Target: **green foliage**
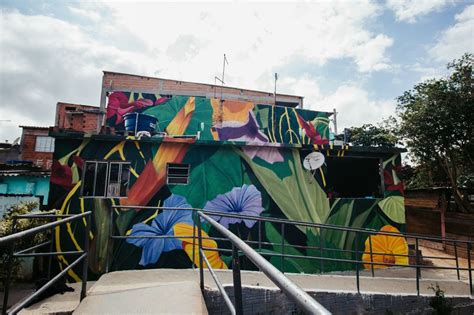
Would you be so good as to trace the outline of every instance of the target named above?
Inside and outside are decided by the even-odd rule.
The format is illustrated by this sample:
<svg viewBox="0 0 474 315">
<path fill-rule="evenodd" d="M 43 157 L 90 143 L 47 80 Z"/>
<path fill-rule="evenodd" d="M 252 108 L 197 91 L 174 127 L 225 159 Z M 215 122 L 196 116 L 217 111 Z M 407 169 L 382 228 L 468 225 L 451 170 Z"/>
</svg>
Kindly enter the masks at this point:
<svg viewBox="0 0 474 315">
<path fill-rule="evenodd" d="M 202 150 L 202 148 L 196 147 L 191 149 L 184 158 L 183 163 L 187 163 L 192 165 L 190 177 L 190 181 L 193 185 L 181 185 L 169 186 L 172 193 L 184 196 L 191 205 L 198 208 L 203 208 L 206 202 L 213 199 L 218 195 L 231 191 L 235 187 L 240 187 L 245 183 L 250 184 L 250 182 L 246 182 L 243 176 L 243 172 L 240 158 L 232 149 L 220 148 L 216 150 Z"/>
<path fill-rule="evenodd" d="M 351 144 L 355 146 L 365 146 L 388 147 L 395 147 L 399 142 L 399 140 L 395 133 L 393 127 L 397 124 L 393 117 L 392 117 L 377 126 L 370 124 L 365 124 L 360 127 L 353 127 L 349 128 L 351 136 Z"/>
<path fill-rule="evenodd" d="M 428 80 L 418 84 L 398 98 L 398 107 L 400 122 L 399 134 L 404 140 L 414 159 L 418 164 L 437 165 L 444 173 L 453 190 L 453 195 L 459 208 L 465 211 L 472 211 L 470 204 L 463 201 L 462 195 L 458 189 L 460 176 L 471 176 L 474 172 L 474 162 L 473 158 L 474 150 L 474 124 L 474 77 L 472 71 L 474 59 L 473 54 L 467 54 L 447 65 L 452 74 L 445 78 Z"/>
<path fill-rule="evenodd" d="M 438 284 L 437 282 L 435 286 L 432 285 L 428 288 L 431 289 L 435 293 L 434 297 L 430 299 L 429 305 L 434 309 L 434 314 L 444 315 L 448 315 L 452 313 L 453 308 L 451 303 L 449 302 L 445 296 L 445 291 L 440 288 Z"/>
<path fill-rule="evenodd" d="M 31 213 L 39 205 L 35 202 L 21 202 L 21 203 L 14 205 L 7 210 L 3 216 L 2 220 L 0 222 L 0 237 L 12 234 L 13 228 L 13 217 L 16 216 Z M 39 233 L 34 236 L 29 237 L 15 243 L 15 248 L 22 249 L 30 247 L 45 241 L 46 237 L 44 233 Z M 17 219 L 15 226 L 15 231 L 23 231 L 46 223 L 46 221 L 39 219 Z M 2 279 L 1 283 L 5 282 L 3 278 L 9 257 L 9 250 L 2 250 L 0 254 L 0 271 Z M 21 259 L 14 257 L 12 260 L 12 280 L 15 280 L 18 276 L 21 269 Z"/>
<path fill-rule="evenodd" d="M 295 149 L 290 151 L 290 150 L 281 151 L 284 156 L 285 160 L 282 164 L 290 171 L 291 176 L 281 178 L 271 169 L 258 165 L 243 152 L 237 151 L 240 155 L 248 164 L 262 185 L 288 219 L 292 220 L 316 223 L 325 223 L 330 211 L 329 201 L 324 191 L 315 180 L 311 180 L 309 172 L 303 169 L 300 157 L 300 152 Z M 315 234 L 319 234 L 318 229 L 313 228 Z M 305 232 L 303 227 L 298 226 L 299 229 Z"/>
<path fill-rule="evenodd" d="M 405 217 L 404 198 L 401 196 L 390 196 L 378 202 L 378 205 L 385 214 L 389 218 L 393 221 L 400 224 L 406 224 Z"/>
</svg>

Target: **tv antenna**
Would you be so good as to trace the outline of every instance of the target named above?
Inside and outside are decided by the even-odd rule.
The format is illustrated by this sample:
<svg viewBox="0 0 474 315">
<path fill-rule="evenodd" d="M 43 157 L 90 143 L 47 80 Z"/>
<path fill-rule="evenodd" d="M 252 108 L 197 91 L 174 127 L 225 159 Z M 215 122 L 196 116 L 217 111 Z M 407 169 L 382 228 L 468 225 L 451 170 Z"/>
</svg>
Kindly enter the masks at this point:
<svg viewBox="0 0 474 315">
<path fill-rule="evenodd" d="M 223 63 L 222 78 L 220 78 L 217 76 L 215 76 L 215 85 L 217 85 L 217 81 L 219 81 L 220 82 L 222 87 L 224 86 L 225 82 L 225 70 L 226 64 L 229 65 L 228 61 L 226 57 L 226 54 L 224 54 L 223 57 Z M 222 99 L 222 91 L 223 89 L 221 87 L 221 101 Z M 214 96 L 216 96 L 216 93 L 214 93 Z"/>
</svg>

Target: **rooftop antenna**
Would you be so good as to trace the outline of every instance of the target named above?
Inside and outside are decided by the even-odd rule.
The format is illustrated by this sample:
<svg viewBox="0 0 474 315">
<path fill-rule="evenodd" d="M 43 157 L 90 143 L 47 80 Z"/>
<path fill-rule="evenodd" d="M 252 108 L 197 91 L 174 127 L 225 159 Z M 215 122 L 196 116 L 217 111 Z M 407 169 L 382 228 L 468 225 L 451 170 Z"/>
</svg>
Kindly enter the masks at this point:
<svg viewBox="0 0 474 315">
<path fill-rule="evenodd" d="M 226 64 L 229 65 L 228 61 L 226 57 L 226 54 L 224 54 L 223 61 L 223 67 L 222 74 L 222 78 L 220 78 L 217 76 L 215 76 L 215 85 L 217 85 L 217 81 L 219 81 L 221 84 L 221 86 L 224 86 L 225 82 L 225 68 Z M 223 89 L 221 87 L 221 101 L 222 99 L 222 91 Z M 214 97 L 216 97 L 216 93 L 214 89 Z"/>
<path fill-rule="evenodd" d="M 274 105 L 276 105 L 276 89 L 277 85 L 278 75 L 276 72 L 274 75 Z"/>
</svg>

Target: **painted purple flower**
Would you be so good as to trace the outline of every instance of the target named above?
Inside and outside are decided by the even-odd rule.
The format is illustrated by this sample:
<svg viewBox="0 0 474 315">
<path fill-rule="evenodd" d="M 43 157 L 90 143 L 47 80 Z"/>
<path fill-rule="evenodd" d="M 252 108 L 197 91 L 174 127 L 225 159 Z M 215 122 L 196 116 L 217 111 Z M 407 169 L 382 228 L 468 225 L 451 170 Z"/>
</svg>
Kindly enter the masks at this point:
<svg viewBox="0 0 474 315">
<path fill-rule="evenodd" d="M 272 164 L 276 162 L 280 162 L 284 161 L 283 157 L 277 148 L 265 147 L 263 145 L 269 142 L 268 137 L 260 131 L 256 120 L 253 113 L 250 110 L 248 122 L 244 125 L 238 127 L 224 123 L 222 123 L 222 128 L 215 128 L 219 136 L 219 139 L 223 140 L 242 141 L 247 143 L 247 146 L 243 147 L 243 151 L 252 159 L 256 156 Z"/>
<path fill-rule="evenodd" d="M 174 235 L 173 227 L 179 223 L 185 223 L 193 226 L 192 214 L 191 211 L 179 210 L 164 210 L 153 219 L 151 225 L 140 223 L 133 225 L 130 236 L 155 236 Z M 163 252 L 168 252 L 177 249 L 182 249 L 182 240 L 175 238 L 128 238 L 127 242 L 136 246 L 143 248 L 141 260 L 140 260 L 139 264 L 143 266 L 150 264 L 156 263 Z M 163 207 L 180 208 L 191 208 L 184 197 L 173 194 L 164 201 Z"/>
<path fill-rule="evenodd" d="M 242 215 L 259 216 L 264 209 L 262 206 L 262 199 L 261 194 L 254 185 L 247 185 L 245 184 L 241 187 L 235 187 L 229 192 L 219 195 L 211 201 L 207 202 L 204 208 L 206 210 L 212 211 L 233 213 Z M 244 222 L 247 227 L 250 228 L 254 225 L 256 221 L 248 219 L 246 219 L 227 217 L 213 216 L 214 219 L 227 228 L 228 228 L 230 224 Z"/>
</svg>

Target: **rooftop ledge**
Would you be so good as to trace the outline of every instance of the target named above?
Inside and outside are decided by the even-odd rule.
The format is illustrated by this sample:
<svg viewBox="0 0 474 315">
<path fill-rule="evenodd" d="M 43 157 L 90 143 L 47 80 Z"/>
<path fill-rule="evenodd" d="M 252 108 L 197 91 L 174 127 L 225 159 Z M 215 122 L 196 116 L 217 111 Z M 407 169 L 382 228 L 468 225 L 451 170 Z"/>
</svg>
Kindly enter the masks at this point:
<svg viewBox="0 0 474 315">
<path fill-rule="evenodd" d="M 224 146 L 228 145 L 241 146 L 273 147 L 274 148 L 298 148 L 324 150 L 350 150 L 353 152 L 389 153 L 400 153 L 408 151 L 404 148 L 394 147 L 378 147 L 356 146 L 343 145 L 321 144 L 317 145 L 311 144 L 268 143 L 241 141 L 218 141 L 197 139 L 197 136 L 190 135 L 178 136 L 162 136 L 144 137 L 138 138 L 134 136 L 97 134 L 90 134 L 75 132 L 66 132 L 50 131 L 49 135 L 57 139 L 73 139 L 80 140 L 88 138 L 97 141 L 139 141 L 145 143 L 187 143 L 196 145 L 217 146 Z"/>
</svg>

